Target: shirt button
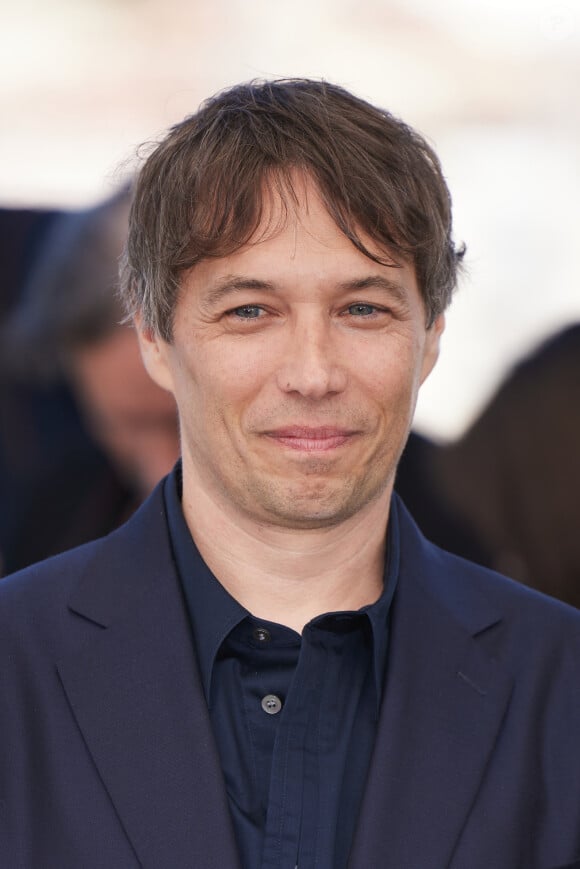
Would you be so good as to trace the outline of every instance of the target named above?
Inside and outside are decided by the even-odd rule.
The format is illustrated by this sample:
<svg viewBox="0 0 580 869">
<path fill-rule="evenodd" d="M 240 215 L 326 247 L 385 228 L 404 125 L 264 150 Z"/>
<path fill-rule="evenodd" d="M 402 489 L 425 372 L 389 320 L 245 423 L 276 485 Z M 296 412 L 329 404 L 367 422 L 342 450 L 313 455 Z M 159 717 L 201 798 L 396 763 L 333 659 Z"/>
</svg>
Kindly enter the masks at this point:
<svg viewBox="0 0 580 869">
<path fill-rule="evenodd" d="M 271 639 L 271 634 L 266 628 L 262 627 L 257 627 L 253 632 L 253 639 L 261 644 L 267 644 Z"/>
<path fill-rule="evenodd" d="M 280 712 L 282 705 L 280 698 L 272 694 L 264 696 L 261 702 L 262 709 L 269 715 L 274 715 Z"/>
</svg>

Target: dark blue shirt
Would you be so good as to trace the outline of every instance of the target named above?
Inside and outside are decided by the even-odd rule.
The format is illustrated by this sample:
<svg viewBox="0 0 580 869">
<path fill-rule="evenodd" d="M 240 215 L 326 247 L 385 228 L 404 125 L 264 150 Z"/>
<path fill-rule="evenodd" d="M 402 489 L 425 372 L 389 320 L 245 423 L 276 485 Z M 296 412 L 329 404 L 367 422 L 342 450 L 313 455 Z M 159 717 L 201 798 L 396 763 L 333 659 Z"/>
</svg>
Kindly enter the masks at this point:
<svg viewBox="0 0 580 869">
<path fill-rule="evenodd" d="M 345 869 L 372 753 L 386 667 L 389 607 L 396 587 L 398 568 L 398 534 L 394 514 L 389 523 L 384 588 L 379 601 L 358 611 L 330 613 L 316 617 L 306 625 L 301 636 L 286 626 L 257 619 L 236 601 L 214 577 L 196 549 L 182 512 L 179 467 L 165 483 L 165 497 L 172 545 L 189 612 L 201 676 L 221 763 L 243 869 Z"/>
</svg>

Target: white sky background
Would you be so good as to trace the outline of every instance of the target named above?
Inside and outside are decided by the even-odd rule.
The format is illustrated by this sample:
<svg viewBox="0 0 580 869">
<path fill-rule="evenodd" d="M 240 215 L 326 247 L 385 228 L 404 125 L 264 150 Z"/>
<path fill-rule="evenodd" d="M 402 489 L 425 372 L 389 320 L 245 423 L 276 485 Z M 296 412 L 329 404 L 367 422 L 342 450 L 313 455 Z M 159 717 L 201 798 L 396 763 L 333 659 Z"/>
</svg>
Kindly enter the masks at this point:
<svg viewBox="0 0 580 869">
<path fill-rule="evenodd" d="M 416 427 L 438 438 L 456 437 L 474 417 L 512 363 L 550 333 L 580 316 L 580 2 L 573 0 L 291 0 L 109 0 L 0 0 L 0 203 L 4 205 L 84 206 L 110 193 L 140 142 L 157 136 L 219 88 L 254 77 L 306 75 L 331 79 L 402 116 L 425 134 L 441 156 L 455 202 L 456 237 L 468 243 L 468 271 L 450 311 L 440 364 L 422 391 Z"/>
</svg>

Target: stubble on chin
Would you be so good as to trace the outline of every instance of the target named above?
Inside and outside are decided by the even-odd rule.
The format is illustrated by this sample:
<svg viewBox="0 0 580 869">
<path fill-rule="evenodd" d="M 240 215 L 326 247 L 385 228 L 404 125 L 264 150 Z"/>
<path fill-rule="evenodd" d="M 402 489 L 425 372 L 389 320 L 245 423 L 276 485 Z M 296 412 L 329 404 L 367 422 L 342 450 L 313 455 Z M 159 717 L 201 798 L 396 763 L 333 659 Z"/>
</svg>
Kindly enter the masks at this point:
<svg viewBox="0 0 580 869">
<path fill-rule="evenodd" d="M 241 508 L 259 522 L 297 530 L 314 529 L 337 526 L 351 518 L 368 504 L 381 496 L 389 486 L 389 481 L 382 479 L 361 481 L 350 477 L 331 480 L 322 478 L 314 479 L 315 473 L 311 466 L 310 473 L 294 480 L 251 480 L 239 489 L 243 502 Z M 321 465 L 325 466 L 324 460 L 319 460 Z"/>
</svg>

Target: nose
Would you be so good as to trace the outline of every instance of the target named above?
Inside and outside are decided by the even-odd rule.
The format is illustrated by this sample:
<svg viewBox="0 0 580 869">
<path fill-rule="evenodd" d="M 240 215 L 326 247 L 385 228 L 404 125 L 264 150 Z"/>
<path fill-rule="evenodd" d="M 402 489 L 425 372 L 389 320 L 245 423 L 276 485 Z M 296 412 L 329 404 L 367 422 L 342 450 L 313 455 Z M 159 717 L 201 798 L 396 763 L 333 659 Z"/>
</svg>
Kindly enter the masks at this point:
<svg viewBox="0 0 580 869">
<path fill-rule="evenodd" d="M 331 324 L 310 317 L 308 322 L 297 324 L 289 337 L 288 345 L 285 349 L 283 361 L 278 372 L 278 386 L 285 393 L 294 392 L 313 400 L 320 400 L 328 395 L 342 392 L 346 385 L 346 372 L 339 355 L 339 350 L 333 339 Z"/>
</svg>

